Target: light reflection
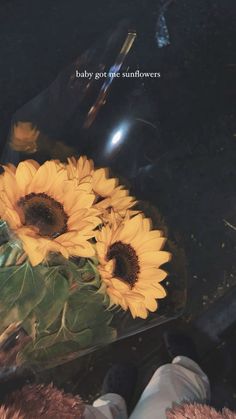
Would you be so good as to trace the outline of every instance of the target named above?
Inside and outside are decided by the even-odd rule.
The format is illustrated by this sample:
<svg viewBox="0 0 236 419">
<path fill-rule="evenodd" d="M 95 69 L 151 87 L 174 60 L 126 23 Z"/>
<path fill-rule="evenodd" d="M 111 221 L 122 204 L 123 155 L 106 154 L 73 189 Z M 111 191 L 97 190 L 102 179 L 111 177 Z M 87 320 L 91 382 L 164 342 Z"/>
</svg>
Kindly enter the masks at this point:
<svg viewBox="0 0 236 419">
<path fill-rule="evenodd" d="M 117 127 L 115 131 L 113 131 L 108 140 L 106 147 L 106 152 L 107 154 L 111 154 L 117 150 L 121 145 L 125 139 L 125 138 L 130 127 L 130 123 L 128 122 L 124 122 L 126 123 L 122 123 L 119 127 Z"/>
<path fill-rule="evenodd" d="M 114 146 L 115 145 L 120 142 L 120 141 L 122 138 L 122 132 L 123 134 L 122 130 L 118 130 L 113 136 L 111 140 L 111 142 Z"/>
</svg>

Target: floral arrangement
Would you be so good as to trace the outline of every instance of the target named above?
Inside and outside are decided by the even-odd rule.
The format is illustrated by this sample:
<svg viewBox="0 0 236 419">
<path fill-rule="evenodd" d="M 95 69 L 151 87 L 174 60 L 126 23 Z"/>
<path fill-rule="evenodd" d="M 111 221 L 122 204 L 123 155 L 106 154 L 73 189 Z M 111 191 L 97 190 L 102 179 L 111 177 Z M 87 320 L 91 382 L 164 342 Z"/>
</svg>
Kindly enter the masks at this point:
<svg viewBox="0 0 236 419">
<path fill-rule="evenodd" d="M 139 317 L 146 320 L 149 312 L 155 312 L 158 307 L 158 300 L 166 297 L 166 292 L 161 283 L 168 274 L 160 267 L 171 259 L 171 254 L 163 249 L 166 241 L 161 230 L 153 230 L 151 221 L 140 211 L 134 208 L 138 203 L 117 179 L 109 176 L 109 170 L 104 168 L 95 169 L 93 161 L 82 155 L 79 159 L 71 157 L 66 164 L 56 160 L 47 161 L 41 165 L 33 160 L 25 160 L 16 167 L 10 164 L 3 166 L 0 176 L 0 283 L 0 334 L 5 334 L 21 326 L 30 338 L 17 356 L 17 362 L 21 363 L 28 359 L 34 362 L 43 362 L 58 356 L 62 358 L 114 339 L 117 332 L 112 324 L 112 319 L 118 309 L 130 312 L 133 318 Z"/>
</svg>

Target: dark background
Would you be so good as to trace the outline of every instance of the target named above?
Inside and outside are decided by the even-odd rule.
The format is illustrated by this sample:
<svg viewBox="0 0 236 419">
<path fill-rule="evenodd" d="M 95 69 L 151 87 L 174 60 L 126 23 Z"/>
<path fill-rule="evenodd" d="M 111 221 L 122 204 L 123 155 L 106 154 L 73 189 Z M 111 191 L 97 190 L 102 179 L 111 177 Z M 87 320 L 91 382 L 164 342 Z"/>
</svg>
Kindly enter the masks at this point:
<svg viewBox="0 0 236 419">
<path fill-rule="evenodd" d="M 180 237 L 186 252 L 189 272 L 187 310 L 181 322 L 182 328 L 195 327 L 194 336 L 213 384 L 218 405 L 227 404 L 234 408 L 235 384 L 232 378 L 234 367 L 234 356 L 229 356 L 235 346 L 235 329 L 236 311 L 231 306 L 234 300 L 229 297 L 235 293 L 236 273 L 235 251 L 236 247 L 236 231 L 224 221 L 236 226 L 236 129 L 235 124 L 236 74 L 236 51 L 235 47 L 236 31 L 236 6 L 234 0 L 187 0 L 174 1 L 165 14 L 171 42 L 170 46 L 159 50 L 155 41 L 155 25 L 160 5 L 159 1 L 135 0 L 66 1 L 58 0 L 35 2 L 28 0 L 2 0 L 0 6 L 0 48 L 1 54 L 0 77 L 0 149 L 5 144 L 12 116 L 16 110 L 50 84 L 61 70 L 107 31 L 111 29 L 123 18 L 129 18 L 137 26 L 144 61 L 146 68 L 162 70 L 161 82 L 151 90 L 151 97 L 156 106 L 156 119 L 164 146 L 164 152 L 160 161 L 160 168 L 154 191 L 159 194 L 160 208 L 174 234 Z M 82 368 L 80 361 L 44 375 L 44 379 L 53 379 L 65 388 L 93 398 L 99 390 L 101 380 L 109 364 L 122 358 L 133 358 L 145 373 L 165 359 L 160 336 L 165 326 L 115 344 L 87 358 Z M 197 337 L 203 332 L 205 320 L 212 315 L 217 345 L 208 334 L 209 330 L 204 330 L 204 340 Z M 216 374 L 215 363 L 222 366 Z"/>
</svg>

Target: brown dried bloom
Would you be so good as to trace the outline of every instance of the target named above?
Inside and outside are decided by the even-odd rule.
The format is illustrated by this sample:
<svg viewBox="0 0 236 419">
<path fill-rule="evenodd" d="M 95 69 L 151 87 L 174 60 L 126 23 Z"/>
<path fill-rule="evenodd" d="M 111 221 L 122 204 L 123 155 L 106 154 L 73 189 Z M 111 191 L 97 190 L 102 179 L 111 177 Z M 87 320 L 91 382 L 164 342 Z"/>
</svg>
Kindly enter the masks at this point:
<svg viewBox="0 0 236 419">
<path fill-rule="evenodd" d="M 14 408 L 14 412 L 20 411 L 22 416 L 6 416 L 6 419 L 33 419 L 37 418 L 46 419 L 81 419 L 84 410 L 84 406 L 81 398 L 77 395 L 66 394 L 62 391 L 57 389 L 51 384 L 47 386 L 43 385 L 28 385 L 10 395 L 7 401 L 7 405 L 12 409 Z M 0 419 L 4 419 L 5 417 L 0 416 Z"/>
</svg>

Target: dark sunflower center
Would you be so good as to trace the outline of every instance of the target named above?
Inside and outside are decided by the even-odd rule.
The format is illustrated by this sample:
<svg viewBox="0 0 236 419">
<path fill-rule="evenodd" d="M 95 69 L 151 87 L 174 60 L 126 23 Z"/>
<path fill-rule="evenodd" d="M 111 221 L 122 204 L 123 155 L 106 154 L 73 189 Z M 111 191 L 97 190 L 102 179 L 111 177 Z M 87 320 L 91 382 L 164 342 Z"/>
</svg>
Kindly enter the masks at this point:
<svg viewBox="0 0 236 419">
<path fill-rule="evenodd" d="M 107 256 L 107 260 L 115 259 L 115 266 L 113 274 L 121 280 L 129 284 L 132 289 L 137 279 L 140 270 L 139 265 L 138 257 L 133 247 L 120 241 L 118 241 L 111 245 L 108 251 Z"/>
<path fill-rule="evenodd" d="M 20 210 L 22 221 L 23 224 L 37 227 L 39 231 L 39 234 L 43 236 L 56 237 L 66 232 L 67 230 L 67 223 L 68 217 L 64 210 L 62 204 L 55 200 L 51 197 L 44 193 L 32 193 L 21 198 L 18 202 L 18 206 Z"/>
</svg>

